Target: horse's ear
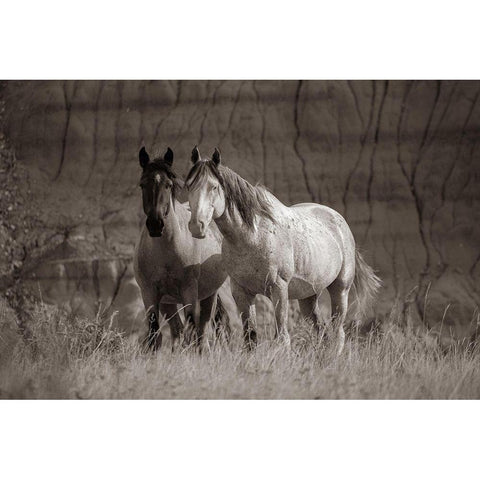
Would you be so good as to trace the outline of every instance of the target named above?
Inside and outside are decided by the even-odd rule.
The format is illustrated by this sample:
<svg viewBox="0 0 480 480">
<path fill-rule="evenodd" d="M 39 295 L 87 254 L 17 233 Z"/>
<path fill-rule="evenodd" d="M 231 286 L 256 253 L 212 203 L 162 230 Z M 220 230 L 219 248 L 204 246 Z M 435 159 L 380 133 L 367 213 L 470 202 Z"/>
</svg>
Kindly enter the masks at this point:
<svg viewBox="0 0 480 480">
<path fill-rule="evenodd" d="M 200 153 L 197 146 L 196 145 L 192 151 L 191 161 L 195 164 L 201 157 L 200 158 Z"/>
<path fill-rule="evenodd" d="M 166 153 L 165 153 L 163 158 L 165 163 L 169 165 L 170 166 L 172 166 L 174 157 L 173 151 L 168 146 Z"/>
<path fill-rule="evenodd" d="M 221 156 L 220 152 L 217 147 L 216 147 L 212 156 L 212 161 L 217 165 L 219 165 L 221 161 Z"/>
<path fill-rule="evenodd" d="M 146 151 L 145 147 L 142 147 L 139 152 L 139 161 L 142 168 L 145 168 L 148 164 L 150 162 L 150 158 L 147 152 Z"/>
</svg>

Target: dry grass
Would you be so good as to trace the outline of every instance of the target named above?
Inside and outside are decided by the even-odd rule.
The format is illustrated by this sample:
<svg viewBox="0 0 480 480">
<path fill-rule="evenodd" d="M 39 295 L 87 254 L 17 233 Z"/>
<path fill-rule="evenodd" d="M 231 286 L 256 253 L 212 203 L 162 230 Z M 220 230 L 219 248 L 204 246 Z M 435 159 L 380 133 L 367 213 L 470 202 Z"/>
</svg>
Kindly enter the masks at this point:
<svg viewBox="0 0 480 480">
<path fill-rule="evenodd" d="M 36 340 L 32 346 L 19 341 L 12 350 L 4 349 L 0 356 L 0 398 L 40 398 L 107 399 L 130 398 L 184 399 L 195 398 L 218 399 L 309 399 L 395 399 L 480 398 L 480 351 L 475 345 L 453 344 L 445 350 L 429 333 L 420 334 L 407 327 L 401 328 L 390 318 L 381 329 L 362 337 L 354 334 L 349 335 L 343 355 L 338 359 L 333 359 L 325 345 L 319 344 L 304 321 L 299 319 L 292 330 L 292 350 L 287 350 L 265 339 L 253 354 L 242 350 L 239 332 L 234 333 L 232 343 L 211 345 L 201 356 L 192 351 L 171 352 L 167 341 L 158 355 L 142 354 L 137 341 L 127 339 L 98 320 L 88 321 L 69 317 L 57 310 L 41 307 L 37 313 L 33 332 Z M 266 326 L 259 338 L 272 338 Z"/>
</svg>

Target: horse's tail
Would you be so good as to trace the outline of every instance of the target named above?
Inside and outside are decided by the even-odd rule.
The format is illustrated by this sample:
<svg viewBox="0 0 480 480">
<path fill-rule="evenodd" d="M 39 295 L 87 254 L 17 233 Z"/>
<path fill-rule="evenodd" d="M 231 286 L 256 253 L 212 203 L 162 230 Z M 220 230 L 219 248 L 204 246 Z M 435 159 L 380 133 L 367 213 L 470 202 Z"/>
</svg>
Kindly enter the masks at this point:
<svg viewBox="0 0 480 480">
<path fill-rule="evenodd" d="M 353 316 L 352 317 L 356 325 L 360 325 L 365 318 L 370 312 L 373 306 L 376 295 L 382 283 L 381 279 L 377 276 L 371 266 L 367 264 L 357 249 L 356 248 L 355 257 L 355 275 L 353 285 L 354 300 L 352 303 Z"/>
</svg>

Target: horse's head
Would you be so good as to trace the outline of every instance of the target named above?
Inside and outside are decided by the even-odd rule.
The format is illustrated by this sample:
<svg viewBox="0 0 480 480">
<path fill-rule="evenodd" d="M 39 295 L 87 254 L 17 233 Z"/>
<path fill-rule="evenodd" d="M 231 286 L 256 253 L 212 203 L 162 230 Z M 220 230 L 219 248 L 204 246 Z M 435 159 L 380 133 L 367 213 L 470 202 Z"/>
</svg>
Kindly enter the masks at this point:
<svg viewBox="0 0 480 480">
<path fill-rule="evenodd" d="M 146 222 L 146 226 L 151 237 L 158 237 L 162 236 L 166 218 L 169 213 L 174 201 L 175 191 L 177 184 L 175 176 L 171 168 L 173 163 L 173 152 L 169 147 L 163 157 L 157 158 L 152 161 L 143 146 L 139 152 L 139 159 L 142 170 L 142 174 L 140 182 L 140 186 L 142 190 L 143 210 L 147 217 Z"/>
<path fill-rule="evenodd" d="M 193 166 L 190 171 L 185 182 L 188 189 L 188 196 L 191 212 L 191 218 L 189 224 L 190 231 L 195 238 L 204 238 L 208 227 L 212 219 L 218 218 L 224 213 L 226 206 L 225 199 L 225 195 L 222 183 L 222 178 L 218 170 L 221 160 L 220 153 L 216 147 L 211 159 L 201 159 L 199 151 L 196 146 L 192 152 L 192 158 Z"/>
</svg>

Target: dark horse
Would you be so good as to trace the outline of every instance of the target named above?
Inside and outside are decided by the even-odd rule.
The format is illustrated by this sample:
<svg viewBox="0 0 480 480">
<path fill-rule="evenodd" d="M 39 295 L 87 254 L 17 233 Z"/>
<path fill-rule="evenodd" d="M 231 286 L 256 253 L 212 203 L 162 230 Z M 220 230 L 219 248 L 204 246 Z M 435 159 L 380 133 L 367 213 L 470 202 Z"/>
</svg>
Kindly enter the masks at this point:
<svg viewBox="0 0 480 480">
<path fill-rule="evenodd" d="M 188 325 L 185 334 L 185 340 L 190 341 L 191 334 L 195 331 L 195 343 L 201 347 L 205 326 L 215 311 L 218 291 L 227 280 L 227 274 L 223 266 L 220 252 L 222 237 L 215 225 L 205 232 L 210 241 L 206 242 L 192 238 L 188 228 L 190 213 L 187 206 L 177 201 L 177 195 L 182 186 L 172 169 L 173 153 L 169 147 L 163 158 L 156 158 L 152 162 L 144 147 L 139 151 L 139 159 L 142 170 L 140 185 L 142 190 L 143 208 L 146 218 L 135 253 L 134 262 L 135 277 L 141 291 L 148 321 L 149 331 L 145 341 L 148 348 L 155 350 L 161 348 L 162 336 L 160 330 L 159 313 L 164 316 L 170 327 L 173 349 L 183 331 L 183 324 L 179 315 L 178 304 L 183 304 Z M 220 304 L 215 318 L 226 316 L 218 313 L 224 308 Z M 227 284 L 221 294 L 230 294 Z M 225 331 L 228 336 L 229 330 L 228 319 Z M 200 300 L 200 310 L 195 307 Z"/>
</svg>

